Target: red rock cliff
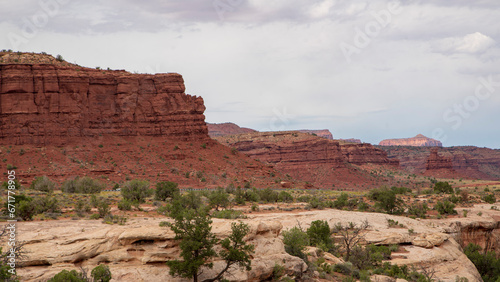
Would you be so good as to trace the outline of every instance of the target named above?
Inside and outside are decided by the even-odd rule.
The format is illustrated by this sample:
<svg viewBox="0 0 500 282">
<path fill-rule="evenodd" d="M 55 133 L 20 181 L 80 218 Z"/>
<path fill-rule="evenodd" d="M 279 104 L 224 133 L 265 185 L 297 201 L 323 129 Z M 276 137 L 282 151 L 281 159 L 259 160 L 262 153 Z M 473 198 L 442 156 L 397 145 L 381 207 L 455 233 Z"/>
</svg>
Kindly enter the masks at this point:
<svg viewBox="0 0 500 282">
<path fill-rule="evenodd" d="M 249 128 L 241 127 L 233 123 L 226 122 L 228 123 L 226 123 L 215 124 L 207 123 L 208 129 L 208 133 L 210 137 L 214 137 L 230 135 L 255 132 L 257 131 Z"/>
<path fill-rule="evenodd" d="M 432 150 L 431 150 L 430 154 L 427 160 L 426 166 L 426 170 L 433 170 L 442 169 L 453 170 L 453 166 L 451 158 L 443 156 L 438 155 L 438 149 L 436 148 Z"/>
<path fill-rule="evenodd" d="M 208 138 L 208 132 L 203 115 L 205 108 L 203 98 L 184 94 L 185 88 L 182 76 L 178 74 L 159 74 L 155 75 L 133 74 L 123 71 L 106 71 L 84 68 L 59 66 L 47 64 L 9 64 L 0 66 L 0 144 L 38 144 L 43 145 L 65 143 L 70 140 L 105 135 L 130 136 L 155 136 L 185 139 Z"/>
</svg>

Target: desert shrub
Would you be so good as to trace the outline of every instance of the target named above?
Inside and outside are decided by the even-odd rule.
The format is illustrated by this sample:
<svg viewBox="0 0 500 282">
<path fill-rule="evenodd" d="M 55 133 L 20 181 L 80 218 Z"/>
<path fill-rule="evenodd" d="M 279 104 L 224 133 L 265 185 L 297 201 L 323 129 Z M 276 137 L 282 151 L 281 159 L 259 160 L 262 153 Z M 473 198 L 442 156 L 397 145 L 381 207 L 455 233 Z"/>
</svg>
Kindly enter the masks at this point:
<svg viewBox="0 0 500 282">
<path fill-rule="evenodd" d="M 299 227 L 294 227 L 286 231 L 283 231 L 283 242 L 285 245 L 285 249 L 288 254 L 299 257 L 299 258 L 306 259 L 306 255 L 303 252 L 305 247 L 309 245 L 309 238 L 306 232 L 302 231 Z"/>
<path fill-rule="evenodd" d="M 227 219 L 232 219 L 245 218 L 245 214 L 244 216 L 243 212 L 229 209 L 228 209 L 226 210 L 214 211 L 212 215 L 212 217 L 216 218 Z"/>
<path fill-rule="evenodd" d="M 345 262 L 343 263 L 335 264 L 333 267 L 333 271 L 347 275 L 351 275 L 355 273 L 357 271 L 351 262 Z"/>
<path fill-rule="evenodd" d="M 111 272 L 108 266 L 106 265 L 100 265 L 96 267 L 91 271 L 91 277 L 93 278 L 94 282 L 108 282 L 111 280 L 112 276 Z"/>
<path fill-rule="evenodd" d="M 244 192 L 238 187 L 235 192 L 235 196 L 234 201 L 237 205 L 244 205 L 245 203 L 245 193 L 247 192 Z"/>
<path fill-rule="evenodd" d="M 399 194 L 411 193 L 413 191 L 409 188 L 403 187 L 396 187 L 394 186 L 390 188 L 394 193 Z"/>
<path fill-rule="evenodd" d="M 444 201 L 438 201 L 435 206 L 434 209 L 438 211 L 440 215 L 447 214 L 451 214 L 449 215 L 456 214 L 457 214 L 457 211 L 454 209 L 456 205 L 446 200 Z"/>
<path fill-rule="evenodd" d="M 4 181 L 1 186 L 2 191 L 3 190 L 7 190 L 9 186 L 14 186 L 14 190 L 18 190 L 22 187 L 21 186 L 18 180 L 16 179 L 12 180 L 10 180 L 11 182 L 11 184 L 9 184 L 9 181 Z"/>
<path fill-rule="evenodd" d="M 337 209 L 341 209 L 347 205 L 348 197 L 349 197 L 347 193 L 343 192 L 333 203 L 333 207 Z"/>
<path fill-rule="evenodd" d="M 156 184 L 155 197 L 156 200 L 164 201 L 168 198 L 170 198 L 174 196 L 174 194 L 179 193 L 179 191 L 178 184 L 174 182 L 168 181 L 161 181 L 163 182 L 159 182 Z"/>
<path fill-rule="evenodd" d="M 77 270 L 66 271 L 68 270 L 63 270 L 57 274 L 52 278 L 47 281 L 50 282 L 87 282 L 87 280 L 83 275 L 83 274 L 76 271 Z"/>
<path fill-rule="evenodd" d="M 102 191 L 105 186 L 97 180 L 93 179 L 89 177 L 80 177 L 74 178 L 76 179 L 66 181 L 62 184 L 61 190 L 66 193 L 92 194 L 98 193 Z"/>
<path fill-rule="evenodd" d="M 124 199 L 131 201 L 131 202 L 144 203 L 146 198 L 152 195 L 153 191 L 149 188 L 149 183 L 148 181 L 138 180 L 131 180 L 131 181 L 124 183 L 124 184 L 121 190 L 121 193 Z"/>
<path fill-rule="evenodd" d="M 380 188 L 371 190 L 368 197 L 376 202 L 375 206 L 380 209 L 381 209 L 390 214 L 398 214 L 402 213 L 403 209 L 402 207 L 403 203 L 401 199 L 397 198 L 396 194 L 393 190 L 386 188 Z"/>
<path fill-rule="evenodd" d="M 273 203 L 278 201 L 279 196 L 278 192 L 274 191 L 269 188 L 265 188 L 267 189 L 263 189 L 257 190 L 261 201 L 268 203 Z"/>
<path fill-rule="evenodd" d="M 366 203 L 362 201 L 360 201 L 358 205 L 358 210 L 361 211 L 365 211 L 369 210 L 370 206 Z"/>
<path fill-rule="evenodd" d="M 302 195 L 297 198 L 297 202 L 308 203 L 311 197 L 312 196 L 306 195 Z"/>
<path fill-rule="evenodd" d="M 32 183 L 30 187 L 31 189 L 49 193 L 53 191 L 55 186 L 55 183 L 50 180 L 47 176 L 43 176 L 39 177 L 36 177 L 34 181 Z"/>
<path fill-rule="evenodd" d="M 77 215 L 81 217 L 85 213 L 89 213 L 91 210 L 91 208 L 89 204 L 82 200 L 78 200 L 75 205 L 75 209 L 74 209 Z"/>
<path fill-rule="evenodd" d="M 482 199 L 487 203 L 492 204 L 496 202 L 496 198 L 494 194 L 487 194 L 489 195 L 485 195 Z"/>
<path fill-rule="evenodd" d="M 182 215 L 186 212 L 192 210 L 198 210 L 204 206 L 204 204 L 199 194 L 191 191 L 183 195 L 177 193 L 172 199 L 171 203 L 166 205 L 166 210 L 168 211 L 168 215 L 173 218 L 177 218 Z"/>
<path fill-rule="evenodd" d="M 293 202 L 293 196 L 289 193 L 285 191 L 280 191 L 278 195 L 278 201 L 281 202 L 287 202 L 285 203 Z"/>
<path fill-rule="evenodd" d="M 109 213 L 103 217 L 103 223 L 108 224 L 116 224 L 123 225 L 126 223 L 127 219 L 127 217 L 123 216 L 113 215 Z"/>
<path fill-rule="evenodd" d="M 481 276 L 485 282 L 495 282 L 500 280 L 500 257 L 493 251 L 483 252 L 481 246 L 470 243 L 464 248 L 464 252 L 469 259 L 473 262 Z"/>
<path fill-rule="evenodd" d="M 452 196 L 447 197 L 447 199 L 445 199 L 455 204 L 459 202 L 460 201 L 460 197 L 459 197 L 454 194 L 450 195 Z"/>
<path fill-rule="evenodd" d="M 311 197 L 309 200 L 308 206 L 311 208 L 316 209 L 321 209 L 325 208 L 326 203 L 321 200 L 317 197 L 313 196 L 315 197 Z"/>
<path fill-rule="evenodd" d="M 416 203 L 409 206 L 408 209 L 407 213 L 416 217 L 422 218 L 426 218 L 426 214 L 429 209 L 426 203 Z"/>
<path fill-rule="evenodd" d="M 323 248 L 326 248 L 326 252 L 333 248 L 333 242 L 331 238 L 332 233 L 329 226 L 328 222 L 323 220 L 318 220 L 311 222 L 310 226 L 306 232 L 309 238 L 311 245 Z"/>
<path fill-rule="evenodd" d="M 103 199 L 101 200 L 100 200 L 97 206 L 98 212 L 100 218 L 104 218 L 106 215 L 110 214 L 110 207 L 107 201 Z"/>
<path fill-rule="evenodd" d="M 210 207 L 215 208 L 216 212 L 217 211 L 221 208 L 225 209 L 230 206 L 229 194 L 224 191 L 224 189 L 220 188 L 215 191 L 213 191 L 208 195 L 209 203 Z"/>
<path fill-rule="evenodd" d="M 248 190 L 244 192 L 244 199 L 247 201 L 252 202 L 256 202 L 260 201 L 260 199 L 259 195 L 256 191 L 256 189 L 251 189 L 253 190 Z"/>
<path fill-rule="evenodd" d="M 123 199 L 122 200 L 118 202 L 117 206 L 119 210 L 126 211 L 128 211 L 132 210 L 132 204 L 129 200 Z"/>
<path fill-rule="evenodd" d="M 447 182 L 436 182 L 433 188 L 434 192 L 439 193 L 446 193 L 450 194 L 453 193 L 453 189 L 451 185 Z"/>
</svg>

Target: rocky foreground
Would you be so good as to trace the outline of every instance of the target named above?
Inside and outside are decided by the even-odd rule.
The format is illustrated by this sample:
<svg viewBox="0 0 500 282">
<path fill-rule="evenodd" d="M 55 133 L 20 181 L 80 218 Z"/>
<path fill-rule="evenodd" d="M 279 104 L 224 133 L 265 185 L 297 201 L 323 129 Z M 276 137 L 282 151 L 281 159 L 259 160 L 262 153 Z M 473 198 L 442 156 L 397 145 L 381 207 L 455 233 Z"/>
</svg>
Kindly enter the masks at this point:
<svg viewBox="0 0 500 282">
<path fill-rule="evenodd" d="M 305 229 L 315 220 L 326 220 L 332 227 L 336 222 L 346 223 L 350 222 L 359 223 L 367 220 L 371 226 L 365 236 L 366 243 L 383 244 L 400 244 L 400 250 L 392 255 L 391 263 L 401 265 L 414 265 L 435 271 L 435 278 L 445 281 L 455 281 L 456 277 L 464 277 L 472 281 L 481 281 L 480 276 L 473 264 L 463 253 L 457 241 L 481 243 L 500 237 L 500 211 L 490 209 L 491 205 L 480 205 L 469 210 L 469 217 L 453 218 L 437 220 L 421 220 L 376 213 L 351 212 L 331 209 L 302 212 L 272 213 L 249 213 L 247 219 L 241 220 L 250 226 L 250 232 L 246 239 L 250 243 L 255 245 L 255 252 L 252 262 L 252 271 L 246 272 L 234 268 L 226 278 L 232 281 L 261 281 L 271 277 L 275 264 L 283 265 L 289 275 L 307 271 L 307 266 L 300 258 L 291 256 L 285 252 L 280 231 L 299 225 Z M 123 226 L 102 224 L 100 220 L 68 220 L 18 223 L 18 240 L 26 241 L 27 258 L 19 272 L 23 281 L 44 281 L 64 269 L 92 268 L 101 263 L 108 264 L 112 272 L 113 281 L 189 281 L 169 276 L 166 261 L 178 257 L 180 252 L 172 231 L 167 227 L 160 227 L 159 223 L 166 218 L 133 218 Z M 230 231 L 231 220 L 214 219 L 213 231 L 220 238 L 226 237 Z M 200 279 L 212 277 L 215 272 L 223 266 L 222 261 L 215 261 L 214 269 L 204 271 Z M 388 228 L 388 219 L 393 219 L 405 227 Z"/>
</svg>

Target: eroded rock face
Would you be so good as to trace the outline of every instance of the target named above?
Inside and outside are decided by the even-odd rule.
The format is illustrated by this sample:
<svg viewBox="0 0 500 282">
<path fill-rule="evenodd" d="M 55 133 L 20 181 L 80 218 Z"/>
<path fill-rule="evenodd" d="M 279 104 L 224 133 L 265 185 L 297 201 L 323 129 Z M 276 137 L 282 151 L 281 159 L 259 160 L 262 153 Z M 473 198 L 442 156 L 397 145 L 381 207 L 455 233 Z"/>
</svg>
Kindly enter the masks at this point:
<svg viewBox="0 0 500 282">
<path fill-rule="evenodd" d="M 26 241 L 26 249 L 29 253 L 22 267 L 18 272 L 23 281 L 45 281 L 64 269 L 76 269 L 80 266 L 90 269 L 101 263 L 107 264 L 110 268 L 114 281 L 189 281 L 170 276 L 166 261 L 180 257 L 179 241 L 174 240 L 175 235 L 168 227 L 159 227 L 159 219 L 134 219 L 125 226 L 107 225 L 97 221 L 58 221 L 46 222 L 42 225 L 34 222 L 20 223 L 19 239 Z M 252 262 L 252 270 L 248 272 L 234 267 L 228 277 L 232 281 L 260 281 L 271 278 L 275 262 L 280 262 L 289 274 L 299 273 L 307 270 L 307 266 L 302 259 L 290 255 L 285 252 L 282 240 L 278 238 L 282 225 L 276 221 L 245 221 L 250 226 L 250 231 L 245 240 L 255 246 Z M 213 232 L 220 238 L 225 238 L 229 235 L 232 222 L 214 219 Z M 214 260 L 214 269 L 205 269 L 200 277 L 200 281 L 215 276 L 224 266 L 224 261 Z"/>
<path fill-rule="evenodd" d="M 300 180 L 309 182 L 320 187 L 330 187 L 340 185 L 371 181 L 349 166 L 349 164 L 362 165 L 366 164 L 398 166 L 398 162 L 389 160 L 386 153 L 382 150 L 377 149 L 370 144 L 344 144 L 337 141 L 295 131 L 284 131 L 280 132 L 260 132 L 221 137 L 216 139 L 222 144 L 235 148 L 239 151 L 251 157 L 272 165 L 278 170 Z"/>
<path fill-rule="evenodd" d="M 327 129 L 319 130 L 308 130 L 305 129 L 301 130 L 297 130 L 302 133 L 306 133 L 316 135 L 316 136 L 325 138 L 331 140 L 333 140 L 333 136 L 331 132 Z"/>
<path fill-rule="evenodd" d="M 436 149 L 431 150 L 429 157 L 427 158 L 426 169 L 427 171 L 432 170 L 441 170 L 439 169 L 453 170 L 453 164 L 451 158 L 439 155 L 437 147 Z"/>
<path fill-rule="evenodd" d="M 420 146 L 431 147 L 442 147 L 442 143 L 440 141 L 430 138 L 427 137 L 421 134 L 419 134 L 416 136 L 411 138 L 391 139 L 382 140 L 379 144 L 381 146 L 415 146 L 422 147 Z"/>
<path fill-rule="evenodd" d="M 133 74 L 123 71 L 105 71 L 85 68 L 57 66 L 46 64 L 17 64 L 15 65 L 0 65 L 0 143 L 5 144 L 37 144 L 44 145 L 65 143 L 69 140 L 103 135 L 126 136 L 160 136 L 183 139 L 206 138 L 208 133 L 203 114 L 205 108 L 203 98 L 184 94 L 185 86 L 181 75 L 175 73 L 151 75 L 141 74 Z"/>
<path fill-rule="evenodd" d="M 257 131 L 249 128 L 241 127 L 233 123 L 227 122 L 229 123 L 225 123 L 215 124 L 207 123 L 208 129 L 208 133 L 210 137 L 216 137 L 230 135 L 240 134 L 247 133 L 255 132 Z"/>
</svg>

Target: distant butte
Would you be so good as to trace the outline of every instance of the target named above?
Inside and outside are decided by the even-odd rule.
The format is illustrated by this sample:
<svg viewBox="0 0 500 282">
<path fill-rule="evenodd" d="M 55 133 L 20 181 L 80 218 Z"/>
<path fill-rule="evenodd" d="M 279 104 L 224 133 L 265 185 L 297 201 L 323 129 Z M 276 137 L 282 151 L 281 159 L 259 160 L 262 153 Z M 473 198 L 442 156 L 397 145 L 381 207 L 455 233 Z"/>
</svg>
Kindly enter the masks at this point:
<svg viewBox="0 0 500 282">
<path fill-rule="evenodd" d="M 425 147 L 442 147 L 442 143 L 438 140 L 433 139 L 425 136 L 421 134 L 419 134 L 414 137 L 410 138 L 393 139 L 389 139 L 383 140 L 378 144 L 381 146 L 404 146 Z"/>
</svg>

